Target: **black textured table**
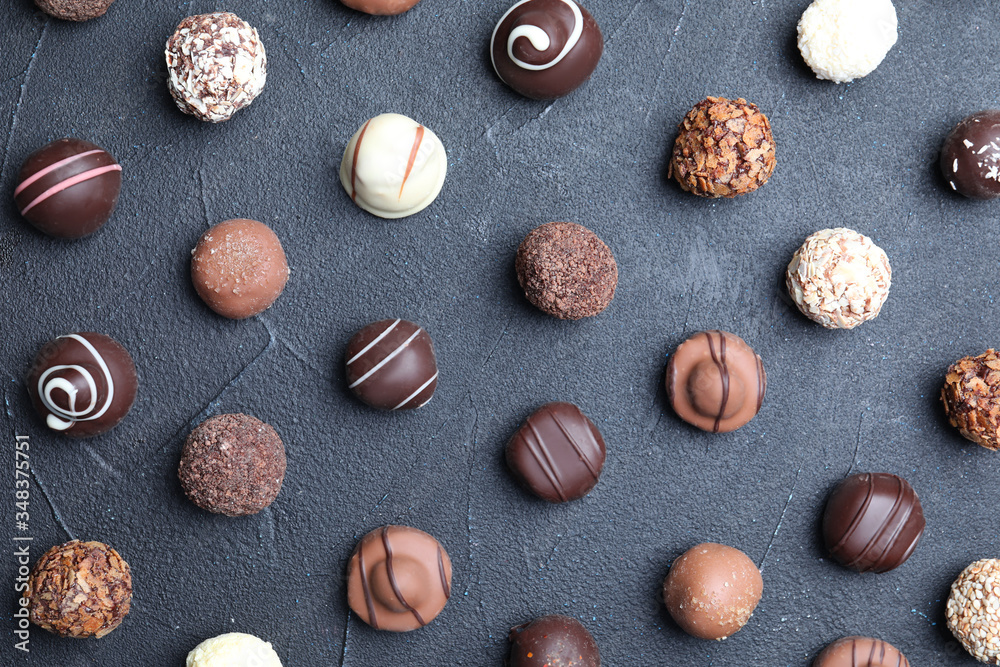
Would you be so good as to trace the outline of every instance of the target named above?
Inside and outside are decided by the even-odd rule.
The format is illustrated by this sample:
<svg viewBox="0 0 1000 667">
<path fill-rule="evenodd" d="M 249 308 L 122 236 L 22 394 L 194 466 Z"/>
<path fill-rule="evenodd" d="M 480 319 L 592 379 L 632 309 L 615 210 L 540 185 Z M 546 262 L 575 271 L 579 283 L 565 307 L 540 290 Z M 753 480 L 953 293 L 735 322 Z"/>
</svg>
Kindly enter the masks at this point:
<svg viewBox="0 0 1000 667">
<path fill-rule="evenodd" d="M 875 635 L 899 646 L 915 665 L 972 665 L 945 627 L 943 609 L 950 581 L 973 559 L 998 556 L 999 456 L 963 440 L 946 422 L 937 396 L 948 363 L 998 344 L 996 206 L 952 196 L 937 173 L 937 148 L 951 126 L 973 110 L 1000 106 L 995 54 L 1000 19 L 988 2 L 899 2 L 900 40 L 874 74 L 846 86 L 817 81 L 795 49 L 795 25 L 807 1 L 589 0 L 607 41 L 604 57 L 588 85 L 556 103 L 527 101 L 500 84 L 489 67 L 485 45 L 508 0 L 425 0 L 400 18 L 369 18 L 330 0 L 166 2 L 118 0 L 104 18 L 81 25 L 47 19 L 27 0 L 13 0 L 0 21 L 1 287 L 3 294 L 3 572 L 7 621 L 0 663 L 44 665 L 178 665 L 197 642 L 225 631 L 251 632 L 273 643 L 286 666 L 500 665 L 509 627 L 546 613 L 573 614 L 594 633 L 607 665 L 804 666 L 828 642 L 847 634 Z M 120 628 L 102 640 L 61 640 L 33 627 L 28 655 L 13 648 L 17 536 L 31 536 L 31 559 L 70 537 L 107 541 L 133 566 L 133 610 Z M 139 398 L 126 421 L 105 436 L 75 441 L 50 432 L 32 411 L 22 380 L 38 347 L 55 335 L 90 329 L 111 335 L 132 352 L 140 374 Z M 408 634 L 376 633 L 347 612 L 344 567 L 358 537 L 387 522 L 412 525 L 438 536 L 454 561 L 454 596 L 431 626 Z M 163 43 L 184 15 L 232 10 L 258 28 L 269 55 L 268 82 L 261 98 L 226 124 L 207 125 L 179 113 L 166 91 Z M 276 503 L 256 516 L 236 520 L 200 511 L 184 497 L 175 474 L 183 438 L 205 416 L 247 412 L 275 426 L 287 445 L 289 470 Z M 692 104 L 709 95 L 746 96 L 770 116 L 778 148 L 776 173 L 760 191 L 734 201 L 701 201 L 665 179 L 676 124 Z M 449 151 L 449 175 L 438 201 L 402 222 L 376 219 L 351 204 L 336 174 L 347 139 L 367 118 L 386 111 L 405 113 L 436 131 Z M 23 223 L 10 196 L 19 164 L 33 149 L 62 136 L 80 136 L 106 147 L 124 165 L 123 197 L 109 225 L 87 240 L 58 243 Z M 906 565 L 884 575 L 859 575 L 828 561 L 819 540 L 819 517 L 830 488 L 850 470 L 901 473 L 917 488 L 928 520 L 923 541 Z M 852 331 L 826 331 L 797 314 L 783 290 L 783 269 L 806 234 L 840 225 L 871 235 L 893 262 L 893 287 L 880 317 Z M 728 435 L 704 434 L 677 419 L 661 388 L 666 355 L 691 332 L 724 328 L 744 337 L 762 357 L 770 379 L 763 410 L 748 426 Z M 522 298 L 513 273 L 514 249 L 529 229 L 551 220 L 572 220 L 595 230 L 614 251 L 621 275 L 610 309 L 590 320 L 564 323 L 543 315 Z M 248 321 L 228 321 L 207 310 L 189 283 L 189 251 L 206 227 L 232 217 L 258 218 L 278 232 L 292 267 L 287 289 L 272 309 Z M 586 499 L 556 507 L 534 499 L 515 485 L 501 458 L 507 438 L 536 406 L 551 400 L 574 401 L 597 423 L 609 446 L 601 482 Z M 699 541 L 719 541 L 742 549 L 763 569 L 764 598 L 747 627 L 721 644 L 689 638 L 669 619 L 659 595 L 671 559 Z M 442 380 L 433 401 L 411 414 L 382 414 L 359 403 L 345 388 L 341 354 L 354 330 L 384 317 L 404 317 L 425 325 L 436 345 Z M 31 442 L 30 527 L 14 530 L 14 441 L 19 434 Z"/>
</svg>

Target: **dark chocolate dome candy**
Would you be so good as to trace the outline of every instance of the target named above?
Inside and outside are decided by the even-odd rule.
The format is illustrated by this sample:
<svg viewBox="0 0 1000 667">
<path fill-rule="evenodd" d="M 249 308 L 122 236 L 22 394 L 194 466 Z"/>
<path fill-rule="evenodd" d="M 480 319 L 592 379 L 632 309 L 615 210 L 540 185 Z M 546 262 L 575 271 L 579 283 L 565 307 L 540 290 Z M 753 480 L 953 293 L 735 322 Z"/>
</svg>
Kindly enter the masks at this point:
<svg viewBox="0 0 1000 667">
<path fill-rule="evenodd" d="M 1000 110 L 988 110 L 973 114 L 958 123 L 946 138 L 942 147 L 940 164 L 943 176 L 953 190 L 967 197 L 982 200 L 988 200 L 1000 197 Z"/>
<path fill-rule="evenodd" d="M 45 420 L 48 427 L 72 436 L 85 437 L 104 433 L 119 423 L 129 411 L 135 399 L 138 384 L 135 366 L 128 352 L 119 344 L 108 336 L 92 332 L 84 332 L 61 336 L 48 342 L 41 348 L 27 377 L 27 388 L 37 411 Z"/>
<path fill-rule="evenodd" d="M 51 142 L 30 155 L 24 163 L 19 173 L 14 193 L 15 202 L 21 215 L 40 231 L 58 238 L 73 239 L 87 236 L 101 227 L 110 217 L 117 203 L 122 183 L 121 167 L 108 152 L 96 145 L 79 139 L 68 138 Z"/>
<path fill-rule="evenodd" d="M 537 99 L 553 99 L 567 95 L 585 82 L 595 70 L 603 51 L 603 37 L 596 21 L 585 9 L 573 0 L 519 0 L 501 17 L 491 37 L 490 52 L 494 69 L 501 80 L 524 96 Z"/>
<path fill-rule="evenodd" d="M 424 329 L 412 322 L 400 319 L 387 319 L 368 325 L 354 335 L 347 346 L 346 357 L 346 374 L 349 387 L 358 398 L 372 407 L 391 410 L 419 408 L 432 398 L 437 385 L 438 371 L 432 341 Z"/>
<path fill-rule="evenodd" d="M 825 544 L 832 557 L 845 567 L 862 572 L 886 572 L 900 566 L 909 558 L 923 534 L 925 522 L 919 498 L 910 484 L 899 476 L 887 473 L 857 473 L 841 481 L 828 500 L 823 519 L 823 533 Z"/>
<path fill-rule="evenodd" d="M 910 667 L 910 663 L 897 648 L 882 640 L 866 637 L 853 636 L 840 639 L 828 645 L 817 657 L 811 667 Z"/>
<path fill-rule="evenodd" d="M 509 467 L 521 485 L 543 499 L 555 503 L 578 499 L 588 494 L 597 483 L 606 457 L 606 446 L 600 432 L 575 404 L 561 402 L 554 402 L 544 405 L 532 414 L 512 437 L 506 448 L 506 459 Z"/>
<path fill-rule="evenodd" d="M 537 618 L 530 622 L 511 628 L 509 635 L 511 649 L 507 663 L 508 667 L 600 667 L 601 662 L 599 649 L 592 635 L 581 622 L 574 618 L 562 615 L 548 615 Z"/>
</svg>

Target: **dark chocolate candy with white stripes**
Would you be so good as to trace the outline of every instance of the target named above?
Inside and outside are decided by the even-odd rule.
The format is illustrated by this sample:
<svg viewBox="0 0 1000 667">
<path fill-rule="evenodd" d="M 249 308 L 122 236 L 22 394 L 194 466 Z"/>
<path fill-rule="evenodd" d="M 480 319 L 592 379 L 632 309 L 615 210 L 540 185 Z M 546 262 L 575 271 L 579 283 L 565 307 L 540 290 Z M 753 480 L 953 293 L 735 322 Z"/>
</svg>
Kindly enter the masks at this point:
<svg viewBox="0 0 1000 667">
<path fill-rule="evenodd" d="M 16 204 L 21 215 L 40 231 L 58 238 L 73 239 L 84 237 L 99 229 L 110 217 L 118 201 L 122 182 L 121 167 L 108 152 L 92 143 L 72 137 L 51 142 L 29 156 L 20 170 L 14 194 Z"/>
<path fill-rule="evenodd" d="M 575 500 L 587 495 L 596 485 L 606 458 L 606 447 L 601 433 L 576 405 L 563 402 L 554 402 L 544 405 L 532 414 L 511 438 L 506 448 L 506 460 L 512 472 L 521 485 L 543 499 L 554 503 Z"/>
<path fill-rule="evenodd" d="M 346 357 L 346 374 L 349 387 L 358 398 L 372 407 L 390 410 L 419 408 L 432 398 L 437 385 L 438 371 L 431 338 L 424 329 L 412 322 L 400 319 L 387 319 L 368 325 L 354 335 L 347 346 Z"/>
<path fill-rule="evenodd" d="M 845 567 L 862 572 L 886 572 L 902 565 L 912 554 L 924 531 L 925 521 L 920 501 L 915 491 L 907 481 L 896 475 L 888 473 L 858 473 L 843 479 L 828 499 L 823 519 L 823 533 L 825 544 L 832 557 Z"/>
<path fill-rule="evenodd" d="M 355 614 L 375 629 L 403 632 L 420 628 L 428 624 L 442 611 L 451 595 L 452 567 L 448 554 L 433 536 L 415 528 L 399 525 L 388 525 L 372 531 L 362 538 L 356 547 L 347 567 L 348 589 L 348 603 Z"/>
<path fill-rule="evenodd" d="M 910 667 L 910 663 L 897 648 L 886 642 L 878 639 L 856 636 L 841 638 L 827 646 L 817 657 L 813 663 L 813 667 Z"/>
<path fill-rule="evenodd" d="M 749 422 L 760 410 L 766 390 L 766 375 L 760 358 L 744 340 L 732 333 L 714 330 L 697 333 L 680 345 L 668 361 L 665 383 L 669 401 L 679 417 L 700 429 L 716 433 L 733 431 Z"/>
</svg>

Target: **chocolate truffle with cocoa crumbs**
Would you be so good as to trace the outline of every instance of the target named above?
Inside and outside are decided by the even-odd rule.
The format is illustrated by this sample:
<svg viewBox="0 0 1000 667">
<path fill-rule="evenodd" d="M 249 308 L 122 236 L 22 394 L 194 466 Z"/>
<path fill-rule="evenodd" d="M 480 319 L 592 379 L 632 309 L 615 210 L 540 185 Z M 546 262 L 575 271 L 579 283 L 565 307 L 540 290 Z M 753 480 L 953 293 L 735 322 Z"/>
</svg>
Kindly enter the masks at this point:
<svg viewBox="0 0 1000 667">
<path fill-rule="evenodd" d="M 112 4 L 113 0 L 34 0 L 36 5 L 45 13 L 58 19 L 81 22 L 102 16 Z"/>
<path fill-rule="evenodd" d="M 30 620 L 44 629 L 60 636 L 76 638 L 103 637 L 119 626 L 130 609 L 132 584 L 129 566 L 114 549 L 101 542 L 73 540 L 64 544 L 52 547 L 37 561 L 30 574 L 26 596 Z"/>
<path fill-rule="evenodd" d="M 518 279 L 527 299 L 541 310 L 557 318 L 574 320 L 599 314 L 610 304 L 615 292 L 618 274 L 615 259 L 607 245 L 590 230 L 578 224 L 567 222 L 551 222 L 536 228 L 527 235 L 518 248 L 515 264 Z"/>
<path fill-rule="evenodd" d="M 229 516 L 243 516 L 257 513 L 272 503 L 280 491 L 286 468 L 285 449 L 279 436 L 271 426 L 251 416 L 240 414 L 224 414 L 209 418 L 192 431 L 185 442 L 179 468 L 180 482 L 189 499 L 204 510 Z"/>
<path fill-rule="evenodd" d="M 950 366 L 947 372 L 941 396 L 949 421 L 966 438 L 990 450 L 1000 450 L 1000 356 L 994 349 L 988 349 L 985 353 L 960 359 Z"/>
<path fill-rule="evenodd" d="M 673 177 L 683 189 L 699 196 L 711 198 L 725 197 L 730 198 L 751 192 L 767 182 L 775 167 L 775 145 L 768 118 L 754 105 L 741 98 L 734 101 L 725 98 L 709 97 L 694 106 L 680 123 L 667 176 Z"/>
</svg>

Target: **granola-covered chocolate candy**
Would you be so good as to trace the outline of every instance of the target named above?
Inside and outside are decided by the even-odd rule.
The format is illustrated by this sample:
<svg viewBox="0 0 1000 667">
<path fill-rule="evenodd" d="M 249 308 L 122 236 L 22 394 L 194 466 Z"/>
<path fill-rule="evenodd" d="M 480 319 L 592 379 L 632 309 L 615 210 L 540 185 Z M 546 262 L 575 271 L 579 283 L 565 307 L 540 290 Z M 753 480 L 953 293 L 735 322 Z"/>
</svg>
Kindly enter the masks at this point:
<svg viewBox="0 0 1000 667">
<path fill-rule="evenodd" d="M 953 190 L 967 197 L 982 200 L 990 200 L 1000 197 L 1000 110 L 988 110 L 973 114 L 958 123 L 945 140 L 941 152 L 940 164 L 944 178 Z"/>
<path fill-rule="evenodd" d="M 949 421 L 966 438 L 988 449 L 1000 450 L 1000 355 L 992 348 L 977 356 L 968 356 L 960 359 L 950 366 L 947 372 L 941 396 Z"/>
<path fill-rule="evenodd" d="M 1000 665 L 1000 559 L 982 559 L 967 566 L 952 584 L 945 611 L 947 627 L 974 658 L 986 664 Z"/>
<path fill-rule="evenodd" d="M 775 145 L 768 118 L 753 104 L 741 98 L 734 101 L 719 97 L 709 97 L 694 106 L 680 124 L 668 171 L 668 177 L 672 176 L 684 190 L 700 196 L 712 198 L 725 197 L 730 198 L 751 192 L 767 182 L 775 167 Z"/>
<path fill-rule="evenodd" d="M 910 667 L 910 663 L 897 648 L 881 640 L 864 637 L 853 636 L 840 639 L 828 645 L 817 657 L 811 667 Z"/>
<path fill-rule="evenodd" d="M 114 549 L 101 542 L 73 540 L 64 544 L 52 547 L 38 560 L 31 571 L 25 595 L 31 621 L 44 629 L 60 636 L 78 638 L 103 637 L 119 626 L 129 611 L 132 593 L 132 582 L 129 566 Z"/>
<path fill-rule="evenodd" d="M 168 72 L 168 89 L 179 109 L 204 121 L 215 123 L 227 120 L 237 111 L 250 104 L 261 93 L 266 81 L 266 53 L 256 30 L 233 13 L 218 12 L 209 14 L 191 16 L 183 19 L 167 42 L 165 54 Z"/>
<path fill-rule="evenodd" d="M 530 622 L 511 628 L 509 635 L 511 649 L 507 663 L 508 667 L 600 667 L 601 661 L 599 649 L 592 635 L 581 622 L 574 618 L 562 615 L 548 615 L 537 618 Z"/>
</svg>

